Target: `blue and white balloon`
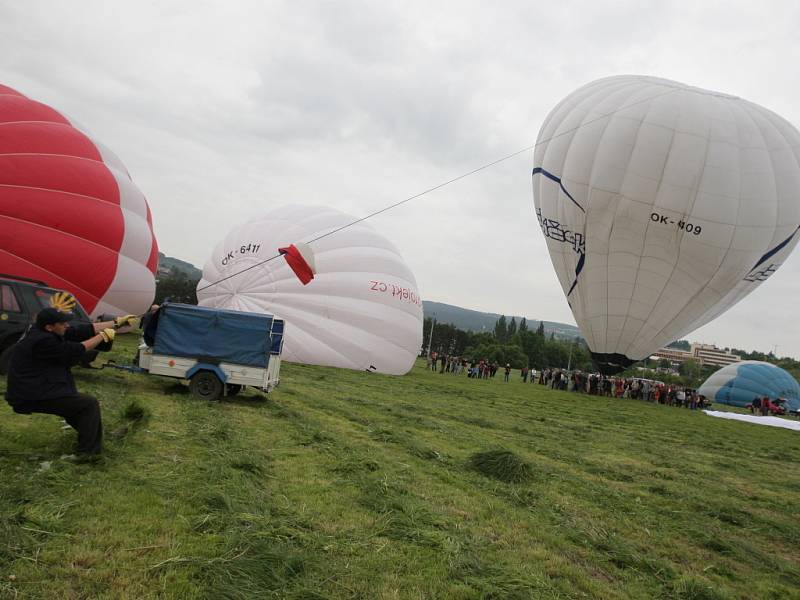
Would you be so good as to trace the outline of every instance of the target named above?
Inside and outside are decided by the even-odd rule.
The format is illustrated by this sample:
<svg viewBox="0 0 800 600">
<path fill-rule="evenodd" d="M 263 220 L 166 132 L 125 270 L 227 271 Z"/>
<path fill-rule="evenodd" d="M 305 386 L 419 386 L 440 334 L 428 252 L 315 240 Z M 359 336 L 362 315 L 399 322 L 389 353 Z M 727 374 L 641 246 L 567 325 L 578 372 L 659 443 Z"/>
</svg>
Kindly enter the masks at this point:
<svg viewBox="0 0 800 600">
<path fill-rule="evenodd" d="M 741 407 L 751 403 L 756 397 L 783 398 L 787 401 L 788 409 L 793 410 L 800 410 L 800 385 L 787 371 L 769 363 L 758 361 L 744 361 L 723 367 L 710 376 L 699 389 L 698 393 L 703 395 L 717 403 Z"/>
</svg>

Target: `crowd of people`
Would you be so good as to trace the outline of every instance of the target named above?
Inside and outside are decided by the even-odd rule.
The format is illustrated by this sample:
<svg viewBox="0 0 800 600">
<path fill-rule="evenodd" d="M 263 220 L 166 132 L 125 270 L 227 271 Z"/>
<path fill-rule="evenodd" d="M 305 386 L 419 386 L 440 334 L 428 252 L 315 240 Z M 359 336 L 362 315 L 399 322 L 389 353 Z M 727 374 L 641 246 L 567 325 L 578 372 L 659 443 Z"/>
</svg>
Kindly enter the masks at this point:
<svg viewBox="0 0 800 600">
<path fill-rule="evenodd" d="M 616 377 L 593 373 L 572 372 L 556 369 L 543 369 L 538 376 L 538 383 L 557 389 L 609 397 L 638 399 L 661 404 L 688 408 L 692 410 L 705 407 L 710 404 L 703 395 L 697 393 L 697 389 L 640 378 L 630 378 Z"/>
<path fill-rule="evenodd" d="M 524 367 L 519 371 L 522 383 L 536 383 L 558 390 L 583 393 L 606 397 L 639 399 L 655 403 L 671 406 L 684 407 L 692 410 L 705 408 L 711 404 L 693 388 L 640 378 L 627 378 L 549 368 L 538 371 Z M 461 375 L 465 372 L 468 378 L 486 379 L 493 378 L 501 367 L 497 362 L 490 362 L 484 359 L 475 359 L 469 360 L 459 356 L 451 356 L 441 353 L 431 352 L 427 359 L 427 369 L 443 374 Z M 507 363 L 503 368 L 505 383 L 510 381 L 511 365 Z"/>
<path fill-rule="evenodd" d="M 447 373 L 455 375 L 460 375 L 465 372 L 468 378 L 486 379 L 493 378 L 501 367 L 496 361 L 491 363 L 484 359 L 474 359 L 470 361 L 462 357 L 445 355 L 432 351 L 427 359 L 427 367 L 428 369 L 441 374 Z M 504 368 L 504 381 L 510 381 L 511 366 L 507 363 Z"/>
</svg>

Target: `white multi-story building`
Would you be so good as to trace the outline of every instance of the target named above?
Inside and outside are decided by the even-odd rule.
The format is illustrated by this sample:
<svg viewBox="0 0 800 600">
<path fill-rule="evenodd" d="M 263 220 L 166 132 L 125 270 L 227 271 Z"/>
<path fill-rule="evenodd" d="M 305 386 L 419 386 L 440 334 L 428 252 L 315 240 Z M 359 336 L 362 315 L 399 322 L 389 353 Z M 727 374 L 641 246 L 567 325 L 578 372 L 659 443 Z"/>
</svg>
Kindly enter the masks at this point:
<svg viewBox="0 0 800 600">
<path fill-rule="evenodd" d="M 717 348 L 716 346 L 707 344 L 691 344 L 691 355 L 703 365 L 724 366 L 742 361 L 741 357 L 737 356 L 726 350 Z"/>
<path fill-rule="evenodd" d="M 702 365 L 723 366 L 739 362 L 742 360 L 739 356 L 733 354 L 728 351 L 709 344 L 692 344 L 690 351 L 685 351 L 672 348 L 663 348 L 653 354 L 651 358 L 658 360 L 665 359 L 675 363 L 682 363 L 689 359 L 695 360 Z"/>
<path fill-rule="evenodd" d="M 683 363 L 688 359 L 693 357 L 690 351 L 689 352 L 673 348 L 663 348 L 655 352 L 650 358 L 656 360 L 661 360 L 665 359 L 673 363 Z"/>
</svg>

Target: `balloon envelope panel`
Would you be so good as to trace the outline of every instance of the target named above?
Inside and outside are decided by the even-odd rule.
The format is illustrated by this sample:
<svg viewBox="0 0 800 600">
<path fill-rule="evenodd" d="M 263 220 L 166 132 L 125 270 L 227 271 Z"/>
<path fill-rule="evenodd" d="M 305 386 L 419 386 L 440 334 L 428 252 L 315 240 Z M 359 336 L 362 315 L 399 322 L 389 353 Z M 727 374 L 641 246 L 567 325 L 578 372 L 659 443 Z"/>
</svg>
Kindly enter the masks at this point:
<svg viewBox="0 0 800 600">
<path fill-rule="evenodd" d="M 200 305 L 273 314 L 286 320 L 283 356 L 288 361 L 404 375 L 411 369 L 422 344 L 422 304 L 413 275 L 393 244 L 366 224 L 360 223 L 312 243 L 316 268 L 315 279 L 304 287 L 282 257 L 259 266 L 253 266 L 275 255 L 278 248 L 297 242 L 306 242 L 351 222 L 356 218 L 329 208 L 314 206 L 288 206 L 276 210 L 234 229 L 218 244 L 203 270 L 203 277 L 197 287 Z"/>
<path fill-rule="evenodd" d="M 539 133 L 534 159 L 533 186 L 536 211 L 557 274 L 577 322 L 598 364 L 607 372 L 618 371 L 715 318 L 769 278 L 785 260 L 800 238 L 800 135 L 790 123 L 765 108 L 739 98 L 652 77 L 622 76 L 594 81 L 568 96 L 549 114 Z"/>
<path fill-rule="evenodd" d="M 719 403 L 742 407 L 752 402 L 755 397 L 785 398 L 791 410 L 800 410 L 800 385 L 788 372 L 772 364 L 759 361 L 744 361 L 736 364 L 726 366 L 717 371 L 708 378 L 699 389 L 698 392 Z"/>
<path fill-rule="evenodd" d="M 158 254 L 149 208 L 143 195 L 133 183 L 123 165 L 114 154 L 56 110 L 26 97 L 10 88 L 0 85 L 0 272 L 44 281 L 50 286 L 63 288 L 74 294 L 90 314 L 144 312 L 153 300 Z"/>
</svg>

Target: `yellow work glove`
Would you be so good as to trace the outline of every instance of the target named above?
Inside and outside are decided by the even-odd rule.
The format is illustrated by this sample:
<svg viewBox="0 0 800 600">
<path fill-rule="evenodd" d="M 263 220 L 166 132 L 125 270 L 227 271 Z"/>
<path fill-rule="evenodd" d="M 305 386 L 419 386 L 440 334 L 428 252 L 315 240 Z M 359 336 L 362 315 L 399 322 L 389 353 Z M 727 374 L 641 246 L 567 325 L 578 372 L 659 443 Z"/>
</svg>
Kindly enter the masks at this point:
<svg viewBox="0 0 800 600">
<path fill-rule="evenodd" d="M 107 328 L 98 333 L 102 336 L 104 342 L 113 342 L 115 335 L 115 330 L 111 328 Z"/>
<path fill-rule="evenodd" d="M 133 326 L 137 325 L 138 317 L 135 315 L 126 315 L 117 317 L 114 321 L 116 328 L 127 326 Z"/>
</svg>

